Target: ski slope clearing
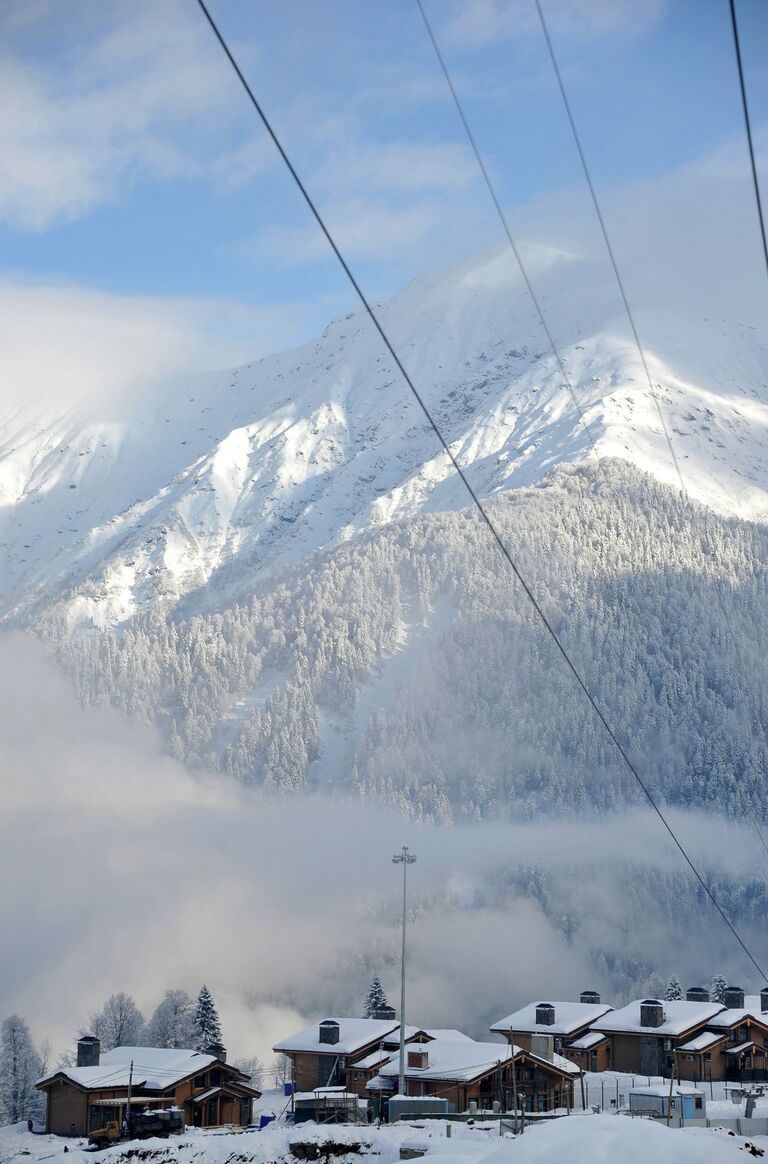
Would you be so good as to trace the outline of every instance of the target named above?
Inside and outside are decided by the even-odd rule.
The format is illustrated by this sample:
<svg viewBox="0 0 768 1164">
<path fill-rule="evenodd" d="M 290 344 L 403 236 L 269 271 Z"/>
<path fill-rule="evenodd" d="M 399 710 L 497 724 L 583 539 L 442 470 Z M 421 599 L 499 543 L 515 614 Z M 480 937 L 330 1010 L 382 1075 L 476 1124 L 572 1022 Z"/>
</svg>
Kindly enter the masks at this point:
<svg viewBox="0 0 768 1164">
<path fill-rule="evenodd" d="M 450 1140 L 445 1135 L 446 1124 L 435 1120 L 421 1126 L 401 1125 L 380 1128 L 304 1125 L 299 1127 L 269 1126 L 262 1132 L 191 1132 L 170 1141 L 148 1140 L 125 1143 L 98 1153 L 85 1150 L 85 1141 L 27 1134 L 23 1125 L 0 1129 L 0 1164 L 31 1164 L 55 1158 L 64 1164 L 64 1149 L 68 1147 L 67 1164 L 87 1164 L 95 1160 L 110 1164 L 125 1164 L 136 1159 L 154 1164 L 292 1164 L 311 1158 L 348 1164 L 370 1157 L 383 1164 L 399 1160 L 401 1146 L 425 1152 L 427 1159 L 444 1160 L 446 1164 L 647 1164 L 733 1164 L 754 1158 L 747 1145 L 754 1144 L 757 1150 L 768 1148 L 768 1138 L 758 1137 L 751 1141 L 712 1129 L 672 1130 L 652 1122 L 621 1117 L 589 1115 L 566 1118 L 528 1129 L 523 1137 L 499 1139 L 497 1124 L 470 1127 L 454 1123 Z"/>
<path fill-rule="evenodd" d="M 355 314 L 334 320 L 317 341 L 230 372 L 196 376 L 179 385 L 148 385 L 126 414 L 116 419 L 104 401 L 101 413 L 27 406 L 0 417 L 0 616 L 16 620 L 70 591 L 70 628 L 118 626 L 140 613 L 186 601 L 186 610 L 213 608 L 320 549 L 328 549 L 374 527 L 425 512 L 463 508 L 468 497 L 366 316 Z M 564 383 L 508 250 L 484 256 L 440 275 L 419 278 L 379 309 L 384 327 L 478 493 L 485 496 L 537 482 L 559 464 L 618 456 L 679 489 L 679 482 L 659 416 L 660 405 L 687 492 L 722 514 L 768 520 L 768 371 L 765 335 L 745 320 L 675 319 L 661 311 L 640 320 L 655 390 L 652 396 L 625 321 L 588 261 L 539 248 L 529 260 L 544 304 L 552 300 L 558 340 L 572 391 Z"/>
</svg>

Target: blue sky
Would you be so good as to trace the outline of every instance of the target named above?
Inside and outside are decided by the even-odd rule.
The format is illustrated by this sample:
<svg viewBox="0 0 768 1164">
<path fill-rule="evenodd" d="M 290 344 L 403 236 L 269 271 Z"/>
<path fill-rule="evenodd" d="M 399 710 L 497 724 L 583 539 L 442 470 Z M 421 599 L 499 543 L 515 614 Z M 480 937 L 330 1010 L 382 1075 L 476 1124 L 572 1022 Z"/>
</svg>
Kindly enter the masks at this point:
<svg viewBox="0 0 768 1164">
<path fill-rule="evenodd" d="M 196 328 L 210 312 L 210 342 L 195 358 L 221 364 L 308 337 L 354 301 L 192 0 L 104 0 L 30 0 L 0 13 L 4 123 L 0 131 L 0 272 L 7 290 L 19 285 L 26 312 L 35 311 L 29 286 L 83 291 L 85 312 L 101 294 L 117 315 L 125 295 L 157 317 L 158 305 Z M 378 3 L 346 0 L 211 0 L 211 8 L 369 294 L 388 296 L 420 270 L 444 266 L 502 238 L 413 1 Z M 753 262 L 757 243 L 726 0 L 548 0 L 544 5 L 610 228 L 621 241 L 636 214 L 664 216 L 652 192 L 684 172 L 693 215 L 708 199 L 711 158 L 726 158 L 730 185 L 720 215 L 741 220 L 733 270 Z M 531 0 L 429 0 L 427 7 L 514 228 L 560 246 L 575 220 L 598 246 L 583 183 Z M 768 6 L 761 0 L 738 0 L 749 89 L 756 127 L 768 118 Z M 660 220 L 658 255 L 643 247 L 646 266 L 664 262 L 668 227 Z M 629 243 L 621 254 L 630 287 L 638 257 Z M 700 234 L 710 237 L 712 221 L 702 219 Z"/>
</svg>

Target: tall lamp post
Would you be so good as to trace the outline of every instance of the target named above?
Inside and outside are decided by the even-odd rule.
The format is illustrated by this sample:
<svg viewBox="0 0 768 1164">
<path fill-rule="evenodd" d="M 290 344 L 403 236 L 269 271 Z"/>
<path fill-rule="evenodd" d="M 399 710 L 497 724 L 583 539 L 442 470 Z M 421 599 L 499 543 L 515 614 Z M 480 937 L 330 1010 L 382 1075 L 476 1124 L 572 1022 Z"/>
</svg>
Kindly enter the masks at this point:
<svg viewBox="0 0 768 1164">
<path fill-rule="evenodd" d="M 416 856 L 410 853 L 407 846 L 403 846 L 400 853 L 392 858 L 394 864 L 403 864 L 403 901 L 402 924 L 401 978 L 400 1021 L 398 1092 L 402 1096 L 405 1091 L 405 976 L 406 954 L 406 923 L 407 867 L 417 860 Z"/>
</svg>

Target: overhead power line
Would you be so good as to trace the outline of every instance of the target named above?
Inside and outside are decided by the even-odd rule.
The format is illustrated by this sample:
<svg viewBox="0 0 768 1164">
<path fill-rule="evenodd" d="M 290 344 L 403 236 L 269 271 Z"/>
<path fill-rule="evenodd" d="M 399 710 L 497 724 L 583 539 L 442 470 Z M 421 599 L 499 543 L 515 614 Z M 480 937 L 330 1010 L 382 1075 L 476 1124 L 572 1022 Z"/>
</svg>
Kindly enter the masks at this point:
<svg viewBox="0 0 768 1164">
<path fill-rule="evenodd" d="M 766 229 L 755 157 L 743 66 L 737 17 L 735 4 L 735 0 L 729 0 L 730 11 L 734 45 L 737 63 L 742 107 L 757 210 L 762 241 L 763 252 L 768 274 L 768 242 L 766 238 Z"/>
<path fill-rule="evenodd" d="M 541 5 L 540 0 L 534 0 L 565 109 L 595 211 L 619 291 L 638 351 L 651 396 L 655 404 L 663 432 L 682 492 L 687 496 L 687 492 L 660 402 L 650 371 L 609 236 L 572 112 Z"/>
<path fill-rule="evenodd" d="M 489 194 L 521 273 L 528 293 L 538 315 L 540 322 L 557 364 L 564 384 L 569 394 L 592 447 L 596 451 L 595 442 L 551 331 L 504 212 L 496 193 L 482 155 L 463 108 L 432 27 L 421 0 L 416 0 L 422 18 L 457 111 L 476 159 Z"/>
<path fill-rule="evenodd" d="M 422 397 L 400 359 L 382 324 L 356 279 L 313 200 L 286 152 L 276 132 L 250 86 L 204 0 L 196 1 L 270 138 L 287 168 L 306 204 L 367 314 L 467 492 L 554 645 L 630 773 L 709 900 L 749 961 L 765 981 L 768 977 L 721 906 L 661 810 L 595 699 L 568 652 L 510 553 L 488 512 L 461 467 Z"/>
<path fill-rule="evenodd" d="M 646 357 L 605 222 L 562 76 L 540 0 L 534 0 L 554 73 L 601 232 L 632 333 L 648 384 L 649 390 L 657 410 L 662 429 L 683 495 L 687 498 L 688 492 L 678 460 L 674 450 L 660 400 L 653 383 Z M 734 6 L 734 0 L 730 0 L 744 111 L 764 248 L 766 240 L 749 122 Z M 714 587 L 727 629 L 734 645 L 743 675 L 746 671 L 741 650 L 719 582 L 715 579 Z M 768 844 L 753 812 L 750 812 L 752 822 L 764 848 L 768 854 Z M 768 270 L 768 250 L 766 250 L 766 264 Z M 725 487 L 725 491 L 730 495 L 730 490 Z"/>
</svg>

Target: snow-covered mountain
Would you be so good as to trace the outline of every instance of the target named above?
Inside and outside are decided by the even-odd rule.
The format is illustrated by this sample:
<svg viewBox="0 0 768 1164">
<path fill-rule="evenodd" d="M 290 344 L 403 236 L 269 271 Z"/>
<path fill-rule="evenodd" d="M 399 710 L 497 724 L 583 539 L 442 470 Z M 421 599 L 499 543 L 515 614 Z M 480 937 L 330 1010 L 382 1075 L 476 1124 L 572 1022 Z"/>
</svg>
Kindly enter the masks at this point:
<svg viewBox="0 0 768 1164">
<path fill-rule="evenodd" d="M 209 610 L 249 593 L 310 554 L 397 519 L 466 506 L 467 498 L 365 314 L 337 318 L 317 341 L 220 375 L 199 375 L 145 397 L 120 420 L 30 404 L 0 418 L 0 612 L 6 620 L 34 621 L 36 611 L 65 599 L 69 629 L 120 626 L 138 613 L 181 605 L 180 611 Z M 414 282 L 379 311 L 386 330 L 479 492 L 485 495 L 535 483 L 557 466 L 603 456 L 624 458 L 667 484 L 679 483 L 636 349 L 612 293 L 589 262 L 539 249 L 529 257 L 542 302 L 550 316 L 583 420 L 561 378 L 508 250 Z M 658 312 L 640 316 L 649 364 L 688 494 L 720 512 L 763 521 L 768 517 L 768 367 L 765 335 L 740 320 L 677 320 Z"/>
</svg>

